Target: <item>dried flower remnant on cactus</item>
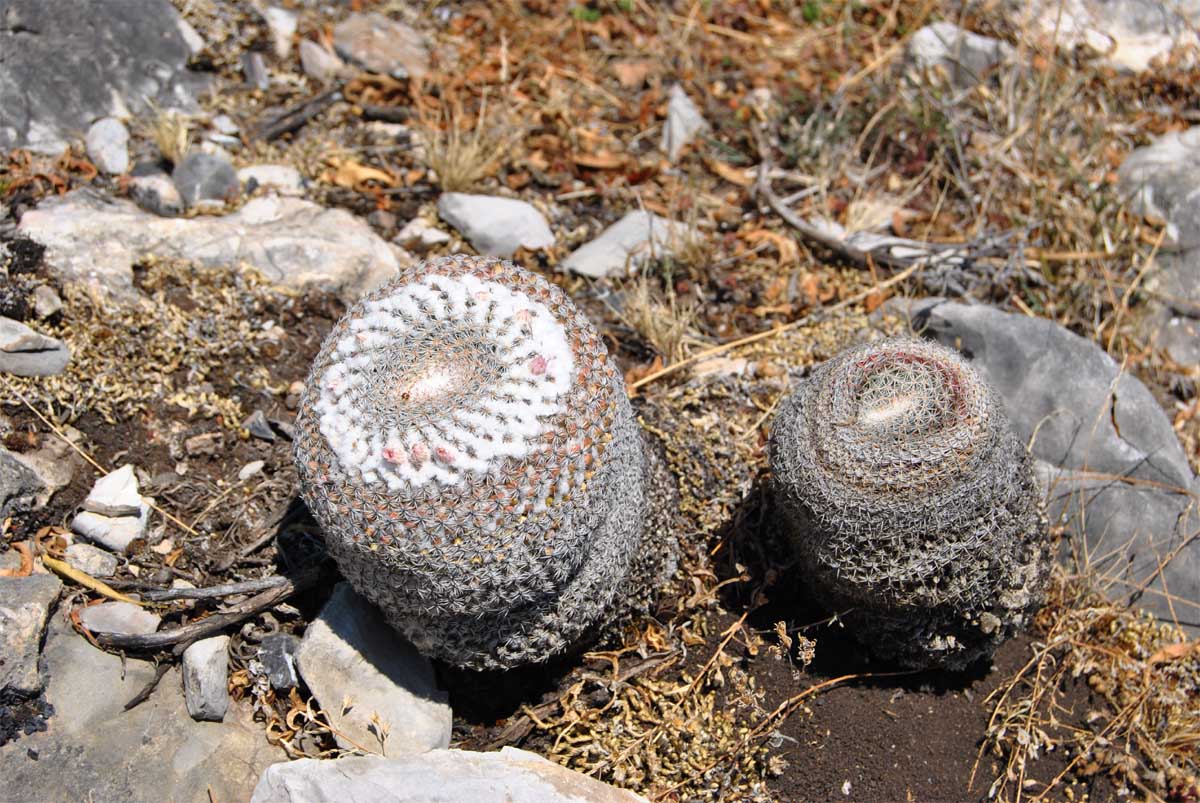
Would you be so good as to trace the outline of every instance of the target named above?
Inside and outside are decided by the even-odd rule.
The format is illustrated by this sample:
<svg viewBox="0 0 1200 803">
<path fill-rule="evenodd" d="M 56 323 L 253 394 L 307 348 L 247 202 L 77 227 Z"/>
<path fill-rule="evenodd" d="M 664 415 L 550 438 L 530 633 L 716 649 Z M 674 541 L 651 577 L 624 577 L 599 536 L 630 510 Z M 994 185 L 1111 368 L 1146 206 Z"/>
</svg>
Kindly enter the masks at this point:
<svg viewBox="0 0 1200 803">
<path fill-rule="evenodd" d="M 1028 454 L 1012 430 L 994 393 L 957 353 L 934 343 L 906 339 L 859 345 L 820 365 L 782 406 L 769 438 L 773 491 L 783 526 L 796 545 L 804 581 L 827 609 L 841 611 L 858 638 L 879 657 L 910 667 L 962 668 L 984 656 L 1026 624 L 1039 605 L 1047 576 L 1046 528 Z"/>
<path fill-rule="evenodd" d="M 537 276 L 503 260 L 458 256 L 425 261 L 359 301 L 334 328 L 313 365 L 298 416 L 296 455 L 304 498 L 323 527 L 328 547 L 347 579 L 422 651 L 463 667 L 493 670 L 541 660 L 562 652 L 609 617 L 635 585 L 658 579 L 646 566 L 647 480 L 656 460 L 635 420 L 620 378 L 597 331 L 559 289 Z"/>
</svg>

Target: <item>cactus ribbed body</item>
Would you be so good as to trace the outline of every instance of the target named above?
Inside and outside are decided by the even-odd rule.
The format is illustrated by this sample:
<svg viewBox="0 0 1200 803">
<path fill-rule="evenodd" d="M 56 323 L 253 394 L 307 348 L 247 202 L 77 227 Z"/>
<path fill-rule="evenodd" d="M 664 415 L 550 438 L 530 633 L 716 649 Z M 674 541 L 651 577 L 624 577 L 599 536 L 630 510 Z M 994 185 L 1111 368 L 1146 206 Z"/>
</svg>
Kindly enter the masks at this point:
<svg viewBox="0 0 1200 803">
<path fill-rule="evenodd" d="M 501 260 L 457 256 L 425 261 L 359 301 L 334 328 L 313 365 L 298 416 L 296 456 L 305 501 L 324 528 L 328 547 L 346 578 L 422 651 L 458 665 L 478 669 L 505 668 L 558 654 L 603 620 L 616 604 L 645 538 L 647 451 L 620 379 L 596 330 L 560 290 L 534 274 Z"/>
<path fill-rule="evenodd" d="M 1028 455 L 1012 430 L 992 390 L 955 352 L 933 343 L 907 339 L 868 344 L 847 350 L 814 370 L 781 407 L 769 439 L 774 496 L 784 527 L 794 540 L 804 577 L 821 603 L 834 611 L 850 611 L 844 618 L 877 656 L 909 666 L 960 668 L 987 654 L 1025 623 L 1039 603 L 1046 575 L 1045 525 Z"/>
</svg>

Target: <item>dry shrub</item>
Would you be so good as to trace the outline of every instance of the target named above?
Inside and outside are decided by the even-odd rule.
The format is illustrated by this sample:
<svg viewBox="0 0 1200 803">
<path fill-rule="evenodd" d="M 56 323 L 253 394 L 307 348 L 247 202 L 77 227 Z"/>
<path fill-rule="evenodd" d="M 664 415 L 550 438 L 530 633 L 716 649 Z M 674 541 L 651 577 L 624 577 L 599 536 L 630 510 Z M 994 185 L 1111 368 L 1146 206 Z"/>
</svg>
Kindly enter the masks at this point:
<svg viewBox="0 0 1200 803">
<path fill-rule="evenodd" d="M 643 276 L 632 281 L 626 288 L 623 306 L 619 313 L 623 321 L 641 335 L 649 345 L 670 364 L 683 359 L 687 356 L 686 347 L 689 341 L 689 334 L 695 322 L 696 314 L 693 304 L 681 302 L 673 291 L 664 293 L 656 288 L 651 280 Z"/>
<path fill-rule="evenodd" d="M 486 93 L 482 98 L 479 111 L 472 126 L 460 102 L 445 103 L 437 113 L 422 109 L 418 118 L 425 149 L 426 163 L 436 174 L 439 187 L 446 192 L 463 192 L 471 190 L 499 167 L 518 138 L 519 132 L 506 122 L 507 115 L 500 115 L 498 120 L 489 119 Z"/>
</svg>

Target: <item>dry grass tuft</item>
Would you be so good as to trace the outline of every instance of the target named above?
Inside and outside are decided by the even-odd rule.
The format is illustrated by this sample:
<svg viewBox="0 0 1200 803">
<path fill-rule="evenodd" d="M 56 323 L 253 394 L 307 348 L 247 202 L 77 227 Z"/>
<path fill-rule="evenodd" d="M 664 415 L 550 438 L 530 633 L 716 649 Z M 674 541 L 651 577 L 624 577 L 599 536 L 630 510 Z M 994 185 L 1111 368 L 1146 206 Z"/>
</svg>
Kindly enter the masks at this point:
<svg viewBox="0 0 1200 803">
<path fill-rule="evenodd" d="M 1005 801 L 1041 801 L 1060 793 L 1068 774 L 1083 777 L 1105 775 L 1117 788 L 1131 791 L 1148 800 L 1196 800 L 1200 795 L 1200 641 L 1188 642 L 1178 628 L 1158 622 L 1142 612 L 1106 600 L 1086 577 L 1070 576 L 1060 569 L 1055 578 L 1048 603 L 1036 619 L 1034 653 L 1024 667 L 989 698 L 993 711 L 981 753 L 988 751 L 1001 759 L 1004 771 L 992 781 L 987 797 Z M 1068 685 L 1079 677 L 1108 705 L 1083 713 L 1081 726 L 1073 726 L 1069 720 L 1076 715 L 1063 702 Z M 1052 779 L 1032 779 L 1033 761 L 1053 749 L 1072 757 L 1066 767 Z"/>
<path fill-rule="evenodd" d="M 151 136 L 162 157 L 173 164 L 178 164 L 186 155 L 190 148 L 189 132 L 190 122 L 188 117 L 175 109 L 163 109 L 152 105 L 154 116 L 151 125 Z"/>
<path fill-rule="evenodd" d="M 658 290 L 651 279 L 641 276 L 629 283 L 625 289 L 624 302 L 619 314 L 622 320 L 633 329 L 670 365 L 687 357 L 687 346 L 692 340 L 689 334 L 695 324 L 696 314 L 694 304 L 681 302 L 672 289 L 665 293 Z"/>
<path fill-rule="evenodd" d="M 420 117 L 427 166 L 436 174 L 439 187 L 446 192 L 465 192 L 474 188 L 485 178 L 493 174 L 502 163 L 519 136 L 519 132 L 502 121 L 490 121 L 485 94 L 472 127 L 460 103 L 444 104 L 437 117 L 424 110 Z"/>
</svg>

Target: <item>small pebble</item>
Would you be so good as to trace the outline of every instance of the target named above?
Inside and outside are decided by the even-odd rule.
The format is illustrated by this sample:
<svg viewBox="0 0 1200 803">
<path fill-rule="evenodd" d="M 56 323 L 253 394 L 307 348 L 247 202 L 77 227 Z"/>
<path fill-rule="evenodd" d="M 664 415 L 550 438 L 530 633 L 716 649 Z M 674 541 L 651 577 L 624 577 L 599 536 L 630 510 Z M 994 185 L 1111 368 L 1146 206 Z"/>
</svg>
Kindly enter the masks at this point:
<svg viewBox="0 0 1200 803">
<path fill-rule="evenodd" d="M 93 577 L 100 578 L 112 577 L 117 571 L 119 564 L 119 559 L 114 555 L 104 550 L 89 544 L 81 543 L 76 543 L 67 547 L 65 551 L 65 558 L 68 565 Z"/>
<path fill-rule="evenodd" d="M 89 631 L 130 635 L 143 635 L 155 632 L 161 621 L 160 617 L 133 603 L 117 601 L 82 607 L 79 612 L 79 620 Z"/>
</svg>

